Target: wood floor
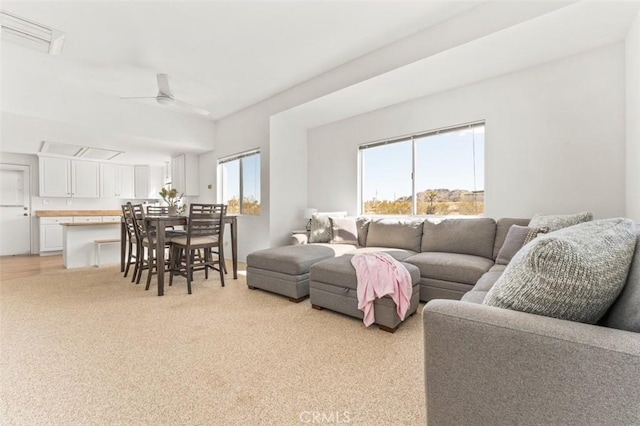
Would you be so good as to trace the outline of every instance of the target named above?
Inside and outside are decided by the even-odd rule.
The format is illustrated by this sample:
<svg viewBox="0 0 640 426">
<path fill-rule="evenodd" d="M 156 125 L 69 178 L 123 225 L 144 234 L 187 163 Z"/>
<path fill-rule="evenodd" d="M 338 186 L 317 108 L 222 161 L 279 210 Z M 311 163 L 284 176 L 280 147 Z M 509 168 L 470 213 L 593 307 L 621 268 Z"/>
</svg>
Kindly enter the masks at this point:
<svg viewBox="0 0 640 426">
<path fill-rule="evenodd" d="M 39 275 L 46 273 L 64 270 L 62 255 L 49 256 L 29 255 L 23 256 L 4 256 L 0 257 L 0 281 L 4 281 L 16 278 Z"/>
</svg>

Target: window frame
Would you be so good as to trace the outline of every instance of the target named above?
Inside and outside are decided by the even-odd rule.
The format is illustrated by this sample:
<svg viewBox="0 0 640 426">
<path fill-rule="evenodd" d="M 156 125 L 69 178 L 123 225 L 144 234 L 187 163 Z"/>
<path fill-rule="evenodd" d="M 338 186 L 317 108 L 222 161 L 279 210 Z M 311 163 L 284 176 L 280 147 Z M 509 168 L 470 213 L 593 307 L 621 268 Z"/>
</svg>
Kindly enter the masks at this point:
<svg viewBox="0 0 640 426">
<path fill-rule="evenodd" d="M 262 160 L 260 147 L 242 152 L 217 159 L 218 193 L 218 202 L 224 202 L 224 196 L 223 191 L 225 182 L 224 181 L 224 176 L 221 165 L 239 160 L 238 166 L 239 198 L 239 215 L 243 215 L 258 216 L 262 214 L 262 209 L 260 209 L 260 214 L 250 214 L 244 213 L 244 159 L 256 155 L 260 156 L 258 163 L 260 166 L 260 174 L 262 173 Z M 260 208 L 261 206 L 262 179 L 260 175 L 260 183 L 258 190 L 260 197 Z"/>
<path fill-rule="evenodd" d="M 365 186 L 364 177 L 365 167 L 363 155 L 367 149 L 398 143 L 407 142 L 411 142 L 412 158 L 411 164 L 412 208 L 411 215 L 417 215 L 418 202 L 416 194 L 417 146 L 418 140 L 424 138 L 441 134 L 471 129 L 478 127 L 486 127 L 486 120 L 476 121 L 450 126 L 413 134 L 399 136 L 392 138 L 369 142 L 358 145 L 358 202 L 359 214 L 365 214 L 365 203 L 364 194 Z M 474 162 L 474 175 L 475 173 L 475 160 Z M 474 148 L 474 159 L 475 157 L 475 145 Z"/>
</svg>

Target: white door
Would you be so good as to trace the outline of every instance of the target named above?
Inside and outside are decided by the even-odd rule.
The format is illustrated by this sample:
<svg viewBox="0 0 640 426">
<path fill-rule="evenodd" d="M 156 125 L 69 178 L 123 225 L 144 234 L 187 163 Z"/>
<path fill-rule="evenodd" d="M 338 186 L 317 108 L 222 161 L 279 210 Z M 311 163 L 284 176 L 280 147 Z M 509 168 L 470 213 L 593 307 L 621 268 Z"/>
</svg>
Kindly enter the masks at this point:
<svg viewBox="0 0 640 426">
<path fill-rule="evenodd" d="M 30 254 L 31 239 L 29 206 L 30 190 L 29 167 L 9 164 L 0 164 L 0 256 Z"/>
</svg>

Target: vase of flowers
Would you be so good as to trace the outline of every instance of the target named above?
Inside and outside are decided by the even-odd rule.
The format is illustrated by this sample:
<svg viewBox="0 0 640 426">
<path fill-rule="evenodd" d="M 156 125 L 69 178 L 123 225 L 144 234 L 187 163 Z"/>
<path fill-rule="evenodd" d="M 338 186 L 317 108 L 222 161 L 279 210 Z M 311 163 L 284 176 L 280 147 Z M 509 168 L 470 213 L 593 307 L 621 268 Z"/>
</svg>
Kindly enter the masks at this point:
<svg viewBox="0 0 640 426">
<path fill-rule="evenodd" d="M 168 204 L 168 211 L 169 215 L 174 216 L 178 214 L 179 209 L 179 205 L 181 201 L 184 194 L 178 195 L 178 190 L 174 188 L 169 190 L 163 187 L 159 194 L 162 198 L 164 202 Z"/>
</svg>

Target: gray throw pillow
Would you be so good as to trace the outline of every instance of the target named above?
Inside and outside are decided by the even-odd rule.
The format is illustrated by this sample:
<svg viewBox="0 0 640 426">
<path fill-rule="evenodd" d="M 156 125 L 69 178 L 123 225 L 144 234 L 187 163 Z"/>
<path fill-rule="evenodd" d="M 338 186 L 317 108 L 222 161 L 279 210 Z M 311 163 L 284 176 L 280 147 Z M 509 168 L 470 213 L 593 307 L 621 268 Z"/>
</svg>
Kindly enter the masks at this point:
<svg viewBox="0 0 640 426">
<path fill-rule="evenodd" d="M 633 220 L 618 218 L 583 223 L 538 237 L 518 251 L 486 296 L 483 304 L 562 319 L 595 324 L 606 312 L 624 286 L 635 247 L 636 239 Z"/>
<path fill-rule="evenodd" d="M 342 244 L 349 244 L 358 245 L 358 234 L 356 222 L 356 217 L 343 217 L 345 218 L 330 217 L 332 228 L 332 236 L 331 243 Z"/>
<path fill-rule="evenodd" d="M 528 226 L 532 228 L 537 228 L 548 227 L 550 232 L 575 225 L 580 223 L 592 221 L 593 219 L 593 214 L 589 212 L 580 212 L 582 213 L 563 215 L 535 215 L 531 220 Z"/>
<path fill-rule="evenodd" d="M 313 213 L 311 220 L 311 228 L 309 238 L 309 243 L 327 243 L 331 241 L 332 235 L 332 231 L 330 217 L 345 217 L 347 213 L 345 212 L 324 212 L 320 213 Z"/>
<path fill-rule="evenodd" d="M 512 225 L 509 230 L 502 246 L 496 258 L 496 264 L 503 265 L 507 265 L 518 251 L 525 245 L 537 236 L 548 232 L 548 228 L 533 228 L 525 226 Z"/>
</svg>

